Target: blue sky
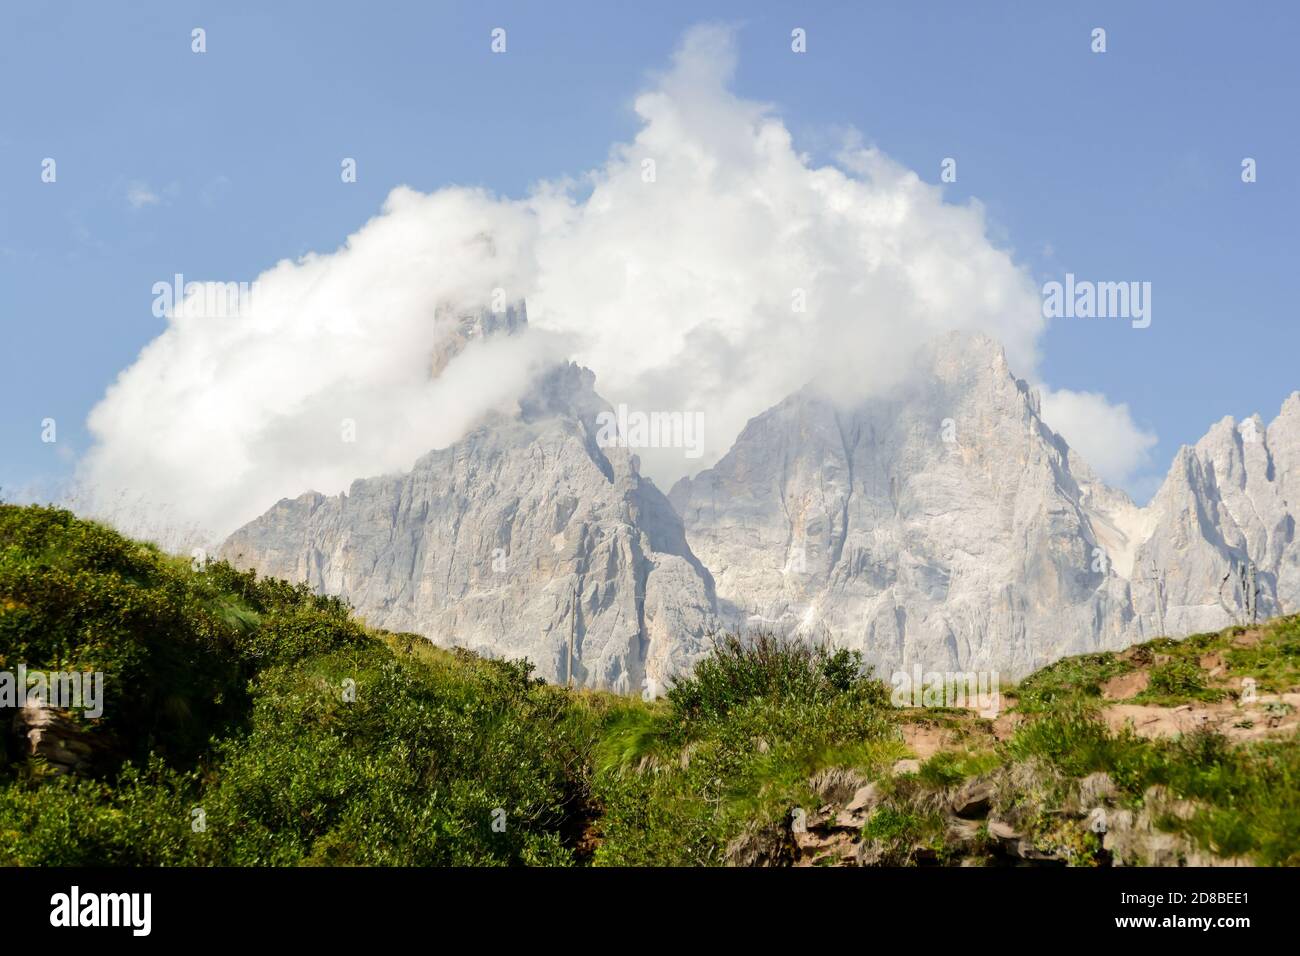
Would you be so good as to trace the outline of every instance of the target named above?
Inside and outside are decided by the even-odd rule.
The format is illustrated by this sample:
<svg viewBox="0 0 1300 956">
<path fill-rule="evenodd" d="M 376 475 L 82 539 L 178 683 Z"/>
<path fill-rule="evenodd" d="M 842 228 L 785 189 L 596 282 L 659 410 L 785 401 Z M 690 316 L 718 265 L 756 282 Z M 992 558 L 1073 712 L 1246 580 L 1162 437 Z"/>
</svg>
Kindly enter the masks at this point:
<svg viewBox="0 0 1300 956">
<path fill-rule="evenodd" d="M 153 283 L 171 276 L 251 278 L 281 259 L 335 248 L 379 209 L 393 186 L 481 185 L 506 196 L 522 196 L 535 181 L 593 169 L 638 128 L 631 101 L 693 23 L 713 18 L 739 24 L 736 93 L 773 104 L 800 147 L 823 161 L 845 126 L 934 183 L 943 157 L 956 157 L 960 174 L 945 196 L 984 202 L 992 234 L 1040 283 L 1069 271 L 1083 278 L 1151 281 L 1154 322 L 1139 332 L 1122 323 L 1055 321 L 1042 340 L 1042 374 L 1054 387 L 1103 392 L 1159 437 L 1152 473 L 1133 480 L 1134 493 L 1149 492 L 1180 444 L 1194 441 L 1223 414 L 1272 416 L 1296 387 L 1300 334 L 1294 302 L 1300 187 L 1290 165 L 1300 153 L 1295 115 L 1300 83 L 1294 52 L 1300 13 L 1284 4 L 978 3 L 672 3 L 386 3 L 367 5 L 143 2 L 5 5 L 0 23 L 0 308 L 5 342 L 0 390 L 0 487 L 13 488 L 66 475 L 89 442 L 84 418 L 115 378 L 164 327 L 151 312 Z M 508 29 L 509 55 L 491 56 L 488 33 L 497 25 Z M 358 183 L 340 187 L 340 156 L 358 158 Z M 1258 183 L 1242 184 L 1239 163 L 1247 155 L 1258 161 Z M 808 54 L 790 54 L 791 28 L 807 29 Z M 206 29 L 208 53 L 191 53 L 190 30 Z M 40 442 L 41 421 L 58 421 L 59 443 Z M 1108 52 L 1092 54 L 1088 34 L 1106 28 Z M 57 183 L 41 183 L 44 157 L 57 161 Z"/>
</svg>

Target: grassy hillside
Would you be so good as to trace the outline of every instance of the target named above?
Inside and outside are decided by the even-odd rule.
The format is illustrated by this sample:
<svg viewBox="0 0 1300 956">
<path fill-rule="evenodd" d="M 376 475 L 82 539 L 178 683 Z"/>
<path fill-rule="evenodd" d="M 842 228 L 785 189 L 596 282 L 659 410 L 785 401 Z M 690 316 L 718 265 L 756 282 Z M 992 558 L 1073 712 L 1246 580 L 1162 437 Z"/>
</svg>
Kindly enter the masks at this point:
<svg viewBox="0 0 1300 956">
<path fill-rule="evenodd" d="M 439 650 L 416 636 L 378 632 L 355 622 L 341 602 L 215 564 L 201 570 L 62 510 L 0 506 L 0 669 L 103 671 L 108 702 L 98 720 L 71 715 L 61 742 L 14 733 L 15 711 L 0 711 L 0 864 L 475 865 L 950 864 L 1176 862 L 1300 863 L 1300 752 L 1294 710 L 1300 675 L 1300 618 L 1063 661 L 1021 683 L 996 721 L 962 710 L 900 709 L 849 652 L 725 638 L 695 674 L 656 702 L 550 687 L 531 677 L 528 665 Z M 58 747 L 74 748 L 83 758 L 70 773 Z"/>
</svg>

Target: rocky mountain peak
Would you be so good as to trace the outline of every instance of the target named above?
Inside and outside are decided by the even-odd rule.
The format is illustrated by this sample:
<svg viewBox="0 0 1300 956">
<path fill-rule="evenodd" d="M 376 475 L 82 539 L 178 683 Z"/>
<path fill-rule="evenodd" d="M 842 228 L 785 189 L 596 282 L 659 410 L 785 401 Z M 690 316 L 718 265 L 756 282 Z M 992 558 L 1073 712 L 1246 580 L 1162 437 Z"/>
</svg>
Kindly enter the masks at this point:
<svg viewBox="0 0 1300 956">
<path fill-rule="evenodd" d="M 435 309 L 434 321 L 439 333 L 438 345 L 432 358 L 431 373 L 435 377 L 441 373 L 448 363 L 472 341 L 490 336 L 519 334 L 527 327 L 527 309 L 522 299 L 499 307 L 487 306 L 468 307 L 450 303 L 439 304 Z"/>
<path fill-rule="evenodd" d="M 594 419 L 607 406 L 593 390 L 593 373 L 566 362 L 541 371 L 521 400 L 516 415 L 494 414 L 458 442 L 423 456 L 408 473 L 357 480 L 346 495 L 328 497 L 313 493 L 282 502 L 228 538 L 220 553 L 231 562 L 347 598 L 370 624 L 394 630 L 417 632 L 439 643 L 471 648 L 487 656 L 528 657 L 547 680 L 633 692 L 662 693 L 672 675 L 687 670 L 705 652 L 708 633 L 717 626 L 712 576 L 689 548 L 680 520 L 661 492 L 639 474 L 627 449 L 598 447 Z"/>
<path fill-rule="evenodd" d="M 1244 613 L 1243 600 L 1224 585 L 1241 566 L 1255 568 L 1261 615 L 1300 607 L 1300 559 L 1293 504 L 1300 496 L 1300 393 L 1292 394 L 1273 423 L 1226 418 L 1177 455 L 1163 486 L 1146 508 L 1104 483 L 1042 419 L 1038 392 L 1015 376 L 1000 345 L 980 332 L 953 332 L 919 349 L 906 376 L 877 394 L 847 401 L 812 383 L 750 420 L 717 464 L 676 484 L 667 498 L 641 475 L 630 449 L 600 447 L 595 417 L 608 409 L 589 370 L 564 362 L 538 373 L 514 415 L 496 414 L 456 444 L 424 456 L 408 474 L 358 481 L 346 497 L 307 496 L 280 504 L 230 538 L 223 551 L 238 563 L 346 596 L 374 623 L 492 654 L 529 657 L 548 679 L 626 690 L 659 690 L 703 653 L 708 632 L 720 626 L 794 634 L 856 648 L 878 669 L 993 670 L 1012 679 L 1066 655 L 1119 648 L 1162 634 L 1177 635 L 1223 627 Z M 503 314 L 457 313 L 448 342 L 459 348 L 481 335 L 512 334 L 527 320 L 522 305 Z"/>
</svg>

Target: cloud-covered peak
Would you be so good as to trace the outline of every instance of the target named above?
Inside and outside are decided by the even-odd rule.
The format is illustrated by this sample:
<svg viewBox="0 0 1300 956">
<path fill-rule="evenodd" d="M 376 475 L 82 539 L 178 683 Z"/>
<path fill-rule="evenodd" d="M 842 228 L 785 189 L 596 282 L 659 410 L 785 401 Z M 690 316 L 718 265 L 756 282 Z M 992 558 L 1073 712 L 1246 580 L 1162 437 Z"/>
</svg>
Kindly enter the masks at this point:
<svg viewBox="0 0 1300 956">
<path fill-rule="evenodd" d="M 704 456 L 688 460 L 679 449 L 647 449 L 643 469 L 664 485 L 719 458 L 748 420 L 812 380 L 830 395 L 856 401 L 897 384 L 919 345 L 948 330 L 980 330 L 1002 343 L 1015 373 L 1034 380 L 1042 314 L 1034 284 L 1009 253 L 990 240 L 981 205 L 945 203 L 941 190 L 881 153 L 849 138 L 834 162 L 817 163 L 801 152 L 773 108 L 738 97 L 730 88 L 736 60 L 735 31 L 713 24 L 688 31 L 668 68 L 634 99 L 642 126 L 631 142 L 614 146 L 605 164 L 563 182 L 543 182 L 527 197 L 507 200 L 476 189 L 393 190 L 381 211 L 334 251 L 278 263 L 257 278 L 248 308 L 216 315 L 188 301 L 104 397 L 89 421 L 97 443 L 81 468 L 84 482 L 111 499 L 123 490 L 173 504 L 176 514 L 223 534 L 277 500 L 311 489 L 334 494 L 357 477 L 404 469 L 425 452 L 453 441 L 483 412 L 519 397 L 531 368 L 562 353 L 595 371 L 603 397 L 648 412 L 704 413 Z M 441 305 L 486 306 L 499 298 L 528 301 L 528 333 L 469 345 L 436 380 L 431 375 Z M 1104 429 L 1114 422 L 1104 416 L 1078 428 Z M 1081 437 L 1075 425 L 1062 431 L 1073 444 Z"/>
</svg>

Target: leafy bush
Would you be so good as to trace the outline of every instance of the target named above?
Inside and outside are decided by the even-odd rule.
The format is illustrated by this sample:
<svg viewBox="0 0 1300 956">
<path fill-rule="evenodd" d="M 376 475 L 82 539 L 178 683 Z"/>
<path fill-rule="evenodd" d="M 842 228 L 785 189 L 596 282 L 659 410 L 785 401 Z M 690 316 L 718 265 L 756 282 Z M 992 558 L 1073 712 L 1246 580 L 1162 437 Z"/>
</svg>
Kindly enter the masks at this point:
<svg viewBox="0 0 1300 956">
<path fill-rule="evenodd" d="M 602 809 L 599 823 L 603 841 L 595 856 L 596 863 L 618 865 L 718 865 L 725 861 L 728 843 L 752 822 L 784 819 L 795 804 L 810 805 L 815 798 L 808 790 L 808 779 L 822 767 L 837 765 L 878 772 L 902 754 L 885 686 L 865 672 L 858 654 L 783 641 L 765 634 L 749 641 L 732 635 L 715 640 L 714 654 L 697 665 L 693 676 L 675 682 L 665 702 L 649 710 L 615 712 L 602 738 L 593 792 Z"/>
<path fill-rule="evenodd" d="M 120 745 L 119 762 L 96 779 L 50 779 L 35 759 L 0 765 L 0 862 L 31 864 L 272 864 L 317 863 L 426 864 L 571 863 L 570 828 L 586 807 L 594 718 L 569 695 L 532 677 L 530 665 L 435 651 L 419 638 L 371 633 L 351 617 L 346 603 L 216 563 L 201 570 L 57 509 L 0 506 L 0 665 L 32 668 L 105 671 L 108 697 L 102 719 L 88 722 L 87 730 L 108 746 Z"/>
<path fill-rule="evenodd" d="M 712 655 L 655 702 L 544 685 L 526 662 L 491 661 L 434 647 L 418 636 L 369 630 L 353 618 L 345 602 L 218 563 L 200 569 L 56 508 L 0 506 L 0 668 L 102 670 L 108 678 L 105 714 L 83 726 L 115 758 L 94 777 L 56 777 L 18 747 L 0 758 L 0 865 L 499 865 L 510 864 L 715 865 L 727 862 L 729 844 L 748 829 L 787 822 L 793 809 L 820 806 L 809 780 L 826 767 L 877 779 L 908 753 L 887 688 L 865 671 L 859 654 L 760 637 L 718 637 Z M 1159 699 L 1211 696 L 1194 656 L 1221 651 L 1231 669 L 1288 688 L 1300 674 L 1300 617 L 1269 624 L 1251 646 L 1231 645 L 1229 632 L 1147 644 L 1130 655 L 1096 654 L 1062 661 L 1024 681 L 1017 706 L 1026 718 L 1010 741 L 995 746 L 985 729 L 926 760 L 918 774 L 883 782 L 892 802 L 872 815 L 866 832 L 893 862 L 907 861 L 918 844 L 945 860 L 942 797 L 962 780 L 1033 760 L 1059 782 L 1104 769 L 1118 785 L 1120 802 L 1137 807 L 1154 784 L 1196 804 L 1194 812 L 1164 822 L 1216 852 L 1280 864 L 1300 864 L 1300 739 L 1232 746 L 1219 735 L 1200 733 L 1158 742 L 1109 731 L 1098 715 L 1102 681 L 1157 659 L 1148 693 Z M 953 711 L 943 720 L 970 730 L 969 715 Z"/>
<path fill-rule="evenodd" d="M 1204 673 L 1195 660 L 1184 657 L 1178 657 L 1150 670 L 1150 681 L 1147 689 L 1140 695 L 1141 699 L 1177 702 L 1192 700 L 1214 701 L 1222 698 L 1223 691 L 1206 687 Z"/>
<path fill-rule="evenodd" d="M 747 639 L 733 633 L 714 638 L 711 655 L 699 663 L 691 676 L 678 679 L 666 695 L 682 721 L 717 719 L 724 716 L 733 708 L 757 699 L 820 702 L 842 695 L 852 695 L 864 703 L 884 705 L 889 701 L 885 687 L 864 670 L 860 652 L 803 643 L 763 634 Z"/>
</svg>

